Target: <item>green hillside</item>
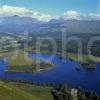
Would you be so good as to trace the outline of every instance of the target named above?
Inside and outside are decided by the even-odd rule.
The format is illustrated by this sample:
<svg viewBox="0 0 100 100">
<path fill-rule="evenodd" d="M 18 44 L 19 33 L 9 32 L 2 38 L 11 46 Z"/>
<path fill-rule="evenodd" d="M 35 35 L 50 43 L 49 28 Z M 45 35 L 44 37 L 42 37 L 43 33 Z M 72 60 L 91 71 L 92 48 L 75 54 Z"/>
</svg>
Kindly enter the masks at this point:
<svg viewBox="0 0 100 100">
<path fill-rule="evenodd" d="M 0 81 L 0 100 L 47 100 L 48 97 L 48 100 L 53 100 L 52 96 L 50 92 L 50 88 L 46 87 L 45 88 L 41 86 L 39 86 L 24 84 L 12 83 L 8 83 Z"/>
</svg>

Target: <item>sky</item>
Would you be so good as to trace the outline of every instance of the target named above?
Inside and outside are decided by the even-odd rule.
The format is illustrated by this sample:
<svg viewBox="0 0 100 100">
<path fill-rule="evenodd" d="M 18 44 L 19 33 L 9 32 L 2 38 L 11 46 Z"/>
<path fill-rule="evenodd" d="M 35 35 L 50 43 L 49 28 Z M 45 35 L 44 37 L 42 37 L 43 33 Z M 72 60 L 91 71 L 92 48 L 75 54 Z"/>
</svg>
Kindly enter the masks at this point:
<svg viewBox="0 0 100 100">
<path fill-rule="evenodd" d="M 19 8 L 24 8 L 31 11 L 35 12 L 39 12 L 38 15 L 39 15 L 39 13 L 42 15 L 42 17 L 44 16 L 48 16 L 49 19 L 51 16 L 55 16 L 56 18 L 56 16 L 69 15 L 69 16 L 71 15 L 75 16 L 73 15 L 78 15 L 79 13 L 84 14 L 91 14 L 92 12 L 92 16 L 94 14 L 100 13 L 99 5 L 100 1 L 100 0 L 0 0 L 0 9 L 2 10 L 0 10 L 2 13 L 4 9 L 4 12 L 6 12 L 3 7 L 6 7 L 6 11 L 8 6 L 9 8 L 7 9 L 11 9 L 12 6 L 12 10 L 13 10 L 13 7 L 18 7 L 15 10 L 18 8 L 21 9 Z M 13 11 L 11 11 L 13 12 L 15 11 Z M 27 12 L 28 14 L 28 11 Z"/>
<path fill-rule="evenodd" d="M 1 1 L 1 5 L 5 5 L 14 6 L 23 7 L 34 10 L 34 11 L 38 11 L 44 13 L 52 15 L 59 15 L 68 10 L 74 10 L 78 11 L 82 13 L 87 13 L 92 12 L 90 13 L 94 12 L 93 13 L 97 11 L 98 1 L 100 0 L 0 0 Z"/>
</svg>

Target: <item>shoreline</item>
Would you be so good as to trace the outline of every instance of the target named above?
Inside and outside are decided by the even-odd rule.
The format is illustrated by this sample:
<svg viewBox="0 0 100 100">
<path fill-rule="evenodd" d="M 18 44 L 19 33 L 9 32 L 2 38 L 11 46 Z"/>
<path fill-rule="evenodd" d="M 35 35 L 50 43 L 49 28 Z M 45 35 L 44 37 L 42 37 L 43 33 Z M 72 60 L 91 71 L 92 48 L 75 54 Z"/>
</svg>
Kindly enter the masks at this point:
<svg viewBox="0 0 100 100">
<path fill-rule="evenodd" d="M 13 71 L 6 70 L 3 72 L 10 73 L 35 73 L 45 71 L 52 69 L 54 68 L 47 68 L 45 69 L 40 69 L 36 71 L 17 71 L 11 70 Z"/>
</svg>

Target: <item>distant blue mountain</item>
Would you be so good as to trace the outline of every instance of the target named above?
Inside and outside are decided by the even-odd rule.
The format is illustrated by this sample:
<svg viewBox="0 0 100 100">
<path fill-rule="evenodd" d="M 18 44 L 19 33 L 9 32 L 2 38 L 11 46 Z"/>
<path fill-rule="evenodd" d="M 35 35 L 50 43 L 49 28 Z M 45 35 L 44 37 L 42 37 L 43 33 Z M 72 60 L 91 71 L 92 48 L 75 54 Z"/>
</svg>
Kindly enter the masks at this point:
<svg viewBox="0 0 100 100">
<path fill-rule="evenodd" d="M 17 15 L 13 15 L 15 16 L 8 16 L 2 17 L 2 22 L 0 23 L 5 24 L 11 23 L 14 24 L 14 23 L 17 24 L 25 24 L 32 23 L 36 24 L 41 22 L 37 20 L 37 19 L 29 17 L 21 17 Z"/>
<path fill-rule="evenodd" d="M 62 29 L 63 28 L 67 28 L 65 29 L 69 32 L 75 33 L 73 32 L 78 33 L 100 33 L 100 20 L 77 20 L 73 19 L 69 20 L 61 19 L 53 19 L 48 22 L 43 22 L 38 20 L 34 18 L 28 17 L 21 17 L 17 15 L 13 15 L 15 16 L 10 16 L 0 17 L 0 32 L 12 32 L 17 33 L 24 32 L 26 30 L 30 30 L 31 32 L 35 31 L 47 33 L 45 32 L 60 32 L 58 31 Z"/>
<path fill-rule="evenodd" d="M 41 25 L 42 23 L 43 25 L 43 22 L 38 20 L 34 18 L 28 17 L 21 17 L 17 15 L 13 15 L 15 16 L 11 16 L 1 17 L 0 19 L 2 19 L 0 22 L 0 31 L 1 31 L 16 32 L 14 33 L 19 32 L 21 32 L 27 29 L 29 29 L 29 30 L 36 27 Z"/>
</svg>

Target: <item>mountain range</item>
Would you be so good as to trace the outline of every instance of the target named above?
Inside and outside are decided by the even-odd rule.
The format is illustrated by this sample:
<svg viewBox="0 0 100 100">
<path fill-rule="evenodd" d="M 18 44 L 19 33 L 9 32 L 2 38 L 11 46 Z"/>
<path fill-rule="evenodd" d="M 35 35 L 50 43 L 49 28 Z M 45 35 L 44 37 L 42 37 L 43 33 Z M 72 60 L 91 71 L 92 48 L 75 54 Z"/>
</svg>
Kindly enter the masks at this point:
<svg viewBox="0 0 100 100">
<path fill-rule="evenodd" d="M 61 31 L 62 28 L 66 28 L 67 31 L 73 33 L 96 33 L 96 34 L 98 33 L 99 35 L 100 31 L 100 20 L 83 20 L 71 19 L 67 19 L 67 20 L 63 18 L 55 19 L 53 19 L 47 22 L 37 20 L 37 19 L 29 17 L 21 17 L 17 15 L 13 15 L 15 16 L 1 16 L 0 19 L 0 32 L 12 32 L 16 33 L 25 32 L 23 31 L 28 30 L 32 32 L 34 31 L 37 32 L 57 32 Z"/>
</svg>

